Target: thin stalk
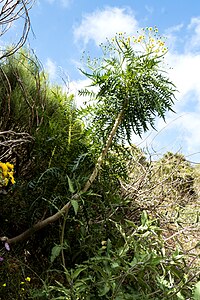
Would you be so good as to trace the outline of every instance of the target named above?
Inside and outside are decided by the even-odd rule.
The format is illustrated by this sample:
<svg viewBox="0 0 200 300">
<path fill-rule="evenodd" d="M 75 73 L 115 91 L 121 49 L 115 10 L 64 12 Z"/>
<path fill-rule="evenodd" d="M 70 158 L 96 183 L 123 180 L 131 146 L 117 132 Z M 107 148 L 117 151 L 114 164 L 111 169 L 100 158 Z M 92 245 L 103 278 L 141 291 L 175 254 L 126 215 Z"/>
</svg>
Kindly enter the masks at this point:
<svg viewBox="0 0 200 300">
<path fill-rule="evenodd" d="M 65 214 L 62 227 L 61 237 L 61 241 L 60 241 L 62 249 L 61 247 L 61 250 L 62 262 L 65 270 L 66 268 L 65 259 L 63 247 L 64 241 L 64 237 L 66 222 L 67 218 L 67 214 L 66 216 Z"/>
<path fill-rule="evenodd" d="M 116 119 L 112 129 L 109 135 L 105 146 L 102 151 L 102 152 L 99 157 L 93 171 L 85 185 L 81 192 L 85 193 L 90 187 L 92 183 L 93 183 L 97 176 L 103 162 L 105 158 L 112 143 L 112 141 L 116 133 L 118 128 L 121 123 L 123 115 L 123 111 L 121 111 L 118 115 Z"/>
</svg>

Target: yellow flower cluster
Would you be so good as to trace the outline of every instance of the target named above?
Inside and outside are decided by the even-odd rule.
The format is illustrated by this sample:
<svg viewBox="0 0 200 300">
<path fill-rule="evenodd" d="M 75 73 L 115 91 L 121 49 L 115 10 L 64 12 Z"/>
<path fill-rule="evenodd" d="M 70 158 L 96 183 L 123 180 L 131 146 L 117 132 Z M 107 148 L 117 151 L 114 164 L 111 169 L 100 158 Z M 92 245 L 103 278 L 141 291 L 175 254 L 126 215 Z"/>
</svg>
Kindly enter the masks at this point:
<svg viewBox="0 0 200 300">
<path fill-rule="evenodd" d="M 1 162 L 0 163 L 0 187 L 5 186 L 7 186 L 10 180 L 13 185 L 15 183 L 14 176 L 14 165 L 8 162 L 5 163 Z"/>
<path fill-rule="evenodd" d="M 116 41 L 120 43 L 120 45 L 122 48 L 126 45 L 127 46 L 132 46 L 135 44 L 141 46 L 141 47 L 147 54 L 151 54 L 155 53 L 157 55 L 161 55 L 167 52 L 167 48 L 165 45 L 165 43 L 158 33 L 158 29 L 155 25 L 155 27 L 149 27 L 143 28 L 138 36 L 131 36 L 126 37 L 126 34 L 122 32 L 118 33 L 116 37 L 112 39 L 112 43 Z"/>
</svg>

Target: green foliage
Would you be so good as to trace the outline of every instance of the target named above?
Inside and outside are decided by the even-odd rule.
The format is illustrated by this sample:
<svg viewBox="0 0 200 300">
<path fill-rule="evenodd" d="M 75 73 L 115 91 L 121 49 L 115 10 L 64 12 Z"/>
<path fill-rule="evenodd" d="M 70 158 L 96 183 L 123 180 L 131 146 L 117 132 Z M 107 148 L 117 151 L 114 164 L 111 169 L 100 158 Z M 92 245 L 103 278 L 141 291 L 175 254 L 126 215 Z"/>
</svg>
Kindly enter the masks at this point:
<svg viewBox="0 0 200 300">
<path fill-rule="evenodd" d="M 190 194 L 194 193 L 194 169 L 190 164 L 184 157 L 184 156 L 178 153 L 174 154 L 170 152 L 167 152 L 160 161 L 157 162 L 158 167 L 160 162 L 159 175 L 165 178 L 166 176 L 167 180 L 170 180 L 172 184 L 177 186 L 177 189 L 180 189 L 183 195 L 186 194 Z"/>
<path fill-rule="evenodd" d="M 95 256 L 77 265 L 73 269 L 69 270 L 65 269 L 66 283 L 61 283 L 56 280 L 56 285 L 50 285 L 42 292 L 54 299 L 134 299 L 152 299 L 177 299 L 176 295 L 182 287 L 187 284 L 187 278 L 184 277 L 184 254 L 177 250 L 170 255 L 168 255 L 161 235 L 161 231 L 157 224 L 156 220 L 150 219 L 144 210 L 141 216 L 141 223 L 139 226 L 127 219 L 123 225 L 113 220 L 109 220 L 117 229 L 113 243 L 117 237 L 121 241 L 120 245 L 114 246 L 111 239 L 99 241 L 99 248 Z M 189 295 L 188 291 L 184 290 L 182 292 L 185 297 Z"/>
<path fill-rule="evenodd" d="M 74 99 L 73 95 L 67 95 L 63 93 L 61 87 L 54 86 L 50 86 L 42 69 L 36 57 L 31 53 L 22 49 L 18 54 L 1 61 L 0 84 L 0 108 L 2 113 L 0 117 L 0 125 L 2 131 L 13 130 L 18 133 L 23 132 L 29 133 L 33 138 L 32 144 L 28 144 L 25 148 L 19 147 L 14 149 L 20 159 L 20 166 L 27 175 L 34 172 L 43 173 L 48 167 L 62 164 L 62 159 L 66 160 L 68 156 L 72 156 L 72 160 L 76 158 L 79 153 L 85 146 L 79 141 L 83 133 L 83 123 L 79 117 L 74 103 Z M 25 163 L 29 166 L 26 170 Z M 69 160 L 64 163 L 69 163 Z M 0 151 L 2 153 L 5 149 Z"/>
<path fill-rule="evenodd" d="M 162 71 L 162 59 L 166 51 L 161 40 L 156 35 L 158 30 L 154 29 L 156 46 L 152 40 L 151 28 L 144 32 L 147 36 L 147 40 L 142 36 L 131 40 L 120 35 L 102 47 L 104 56 L 99 60 L 88 60 L 87 65 L 90 69 L 83 72 L 91 81 L 91 85 L 98 88 L 97 94 L 84 89 L 80 94 L 90 96 L 93 102 L 85 108 L 78 110 L 75 106 L 73 96 L 63 94 L 61 87 L 50 86 L 36 58 L 25 50 L 1 62 L 0 101 L 2 130 L 14 130 L 18 133 L 25 132 L 32 136 L 31 142 L 22 146 L 11 146 L 10 162 L 15 163 L 19 158 L 19 171 L 15 177 L 16 183 L 7 195 L 0 195 L 1 209 L 0 217 L 1 225 L 1 236 L 14 236 L 24 231 L 34 223 L 44 219 L 59 211 L 67 202 L 72 203 L 68 215 L 32 236 L 29 240 L 18 245 L 11 254 L 3 252 L 6 262 L 0 270 L 0 287 L 6 298 L 16 299 L 21 296 L 21 282 L 25 274 L 33 279 L 26 296 L 32 299 L 109 299 L 113 300 L 134 299 L 165 300 L 188 299 L 198 296 L 198 285 L 192 290 L 197 279 L 198 259 L 198 237 L 190 235 L 184 226 L 186 221 L 190 229 L 198 229 L 198 222 L 188 217 L 188 211 L 197 206 L 188 206 L 190 202 L 195 205 L 197 197 L 193 168 L 182 155 L 169 153 L 156 162 L 148 161 L 143 151 L 135 146 L 125 146 L 124 137 L 130 144 L 132 131 L 140 135 L 154 124 L 156 116 L 164 119 L 166 111 L 172 110 L 175 88 Z M 93 170 L 97 171 L 96 179 L 87 191 L 83 193 L 83 188 Z M 137 49 L 143 42 L 144 52 Z M 182 238 L 184 234 L 190 237 L 189 241 Z M 5 148 L 0 150 L 1 154 L 5 153 Z M 94 164 L 98 157 L 99 164 Z M 190 241 L 195 242 L 195 246 L 191 245 Z"/>
<path fill-rule="evenodd" d="M 55 259 L 59 256 L 62 249 L 62 246 L 60 245 L 56 245 L 52 248 L 50 260 L 52 264 L 53 263 Z"/>
<path fill-rule="evenodd" d="M 3 156 L 7 153 L 3 161 L 9 161 L 16 167 L 14 176 L 16 183 L 4 194 L 0 194 L 1 213 L 0 211 L 1 236 L 5 235 L 10 237 L 19 234 L 28 228 L 34 223 L 56 212 L 70 199 L 72 192 L 72 184 L 69 188 L 69 177 L 73 184 L 73 188 L 78 189 L 73 175 L 77 172 L 83 182 L 91 168 L 91 156 L 85 158 L 85 166 L 82 170 L 78 165 L 74 168 L 75 161 L 84 154 L 88 152 L 87 139 L 84 133 L 84 127 L 74 103 L 74 95 L 67 95 L 63 92 L 61 87 L 51 86 L 36 57 L 25 49 L 13 56 L 1 61 L 0 70 L 0 104 L 1 114 L 0 118 L 1 130 L 7 132 L 3 134 L 1 142 L 5 142 L 5 147 L 1 147 L 0 155 Z M 41 264 L 34 264 L 41 255 L 47 256 L 51 252 L 52 244 L 59 244 L 59 225 L 52 226 L 52 231 L 48 231 L 33 237 L 25 251 L 30 253 L 33 258 L 33 267 L 37 266 L 37 271 L 40 272 L 50 263 L 44 258 Z M 23 243 L 17 250 L 25 260 Z M 0 277 L 5 278 L 7 273 L 2 269 Z M 19 140 L 18 145 L 15 140 Z"/>
<path fill-rule="evenodd" d="M 197 282 L 195 286 L 193 298 L 195 300 L 200 300 L 200 282 Z"/>
<path fill-rule="evenodd" d="M 42 109 L 44 112 L 46 96 L 45 93 L 46 87 L 44 74 L 40 74 L 41 68 L 36 58 L 26 51 L 22 50 L 17 54 L 1 61 L 1 68 L 0 73 L 1 87 L 0 92 L 1 96 L 0 105 L 2 114 L 0 119 L 1 129 L 6 130 L 10 129 L 14 130 L 18 129 L 18 131 L 33 131 L 39 123 L 40 125 Z M 41 80 L 43 82 L 40 86 Z"/>
<path fill-rule="evenodd" d="M 142 51 L 137 51 L 130 39 L 120 35 L 115 37 L 112 41 L 108 41 L 106 45 L 102 45 L 103 53 L 103 57 L 97 61 L 97 59 L 91 60 L 89 56 L 86 65 L 88 71 L 82 71 L 91 81 L 91 86 L 95 86 L 98 91 L 95 95 L 88 90 L 84 89 L 80 91 L 80 95 L 89 95 L 94 103 L 91 124 L 92 127 L 91 132 L 99 139 L 105 141 L 110 133 L 118 114 L 122 113 L 121 123 L 116 134 L 116 138 L 125 139 L 131 142 L 132 131 L 137 134 L 141 135 L 143 131 L 147 131 L 150 126 L 154 127 L 154 123 L 156 116 L 160 117 L 164 119 L 166 111 L 172 110 L 175 87 L 169 80 L 161 70 L 162 64 L 162 55 L 158 55 L 158 53 L 153 51 L 150 53 L 148 47 Z M 89 106 L 90 110 L 93 107 Z"/>
</svg>

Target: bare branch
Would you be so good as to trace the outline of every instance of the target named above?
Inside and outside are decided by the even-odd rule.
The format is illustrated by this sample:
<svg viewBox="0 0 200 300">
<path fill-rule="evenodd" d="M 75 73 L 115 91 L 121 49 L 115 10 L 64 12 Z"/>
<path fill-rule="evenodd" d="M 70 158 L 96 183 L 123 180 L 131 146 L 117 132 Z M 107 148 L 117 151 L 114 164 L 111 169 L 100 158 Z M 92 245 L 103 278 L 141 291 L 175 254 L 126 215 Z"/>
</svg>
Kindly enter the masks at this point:
<svg viewBox="0 0 200 300">
<path fill-rule="evenodd" d="M 23 23 L 22 28 L 22 32 L 20 37 L 19 40 L 10 47 L 5 49 L 0 48 L 0 59 L 7 57 L 15 53 L 18 49 L 22 47 L 26 41 L 30 28 L 30 22 L 29 13 L 28 13 L 30 9 L 33 5 L 35 1 L 36 0 L 0 0 L 0 37 L 6 34 L 16 21 L 20 19 Z"/>
<path fill-rule="evenodd" d="M 24 132 L 20 133 L 15 132 L 11 130 L 7 130 L 9 131 L 4 131 L 0 132 L 0 160 L 4 159 L 5 160 L 9 160 L 9 158 L 12 154 L 14 152 L 19 148 L 20 148 L 28 143 L 31 143 L 35 140 L 29 134 Z"/>
</svg>

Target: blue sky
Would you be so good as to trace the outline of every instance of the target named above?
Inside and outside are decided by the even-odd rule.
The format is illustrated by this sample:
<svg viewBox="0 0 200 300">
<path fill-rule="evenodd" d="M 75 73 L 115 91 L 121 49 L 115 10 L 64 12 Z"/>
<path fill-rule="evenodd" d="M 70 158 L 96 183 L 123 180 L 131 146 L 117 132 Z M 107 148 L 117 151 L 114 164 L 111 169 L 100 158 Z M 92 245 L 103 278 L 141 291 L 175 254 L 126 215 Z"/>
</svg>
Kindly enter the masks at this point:
<svg viewBox="0 0 200 300">
<path fill-rule="evenodd" d="M 33 33 L 30 32 L 28 40 L 30 47 L 34 49 L 36 54 L 49 74 L 52 82 L 61 82 L 60 78 L 64 73 L 69 81 L 70 89 L 76 94 L 77 89 L 88 83 L 78 70 L 81 65 L 81 57 L 84 50 L 89 51 L 93 57 L 100 54 L 98 45 L 106 39 L 114 36 L 116 32 L 126 32 L 133 35 L 139 28 L 150 26 L 157 26 L 161 35 L 167 36 L 167 43 L 169 50 L 165 60 L 170 67 L 168 71 L 170 79 L 175 83 L 179 91 L 176 95 L 177 100 L 174 106 L 175 114 L 168 114 L 165 123 L 159 119 L 156 124 L 157 132 L 151 131 L 145 134 L 142 141 L 137 137 L 133 136 L 133 142 L 139 145 L 143 148 L 147 147 L 152 155 L 171 151 L 184 153 L 189 160 L 200 163 L 200 126 L 200 0 L 194 0 L 190 1 L 186 0 L 175 1 L 169 0 L 134 0 L 106 0 L 89 0 L 38 0 L 30 11 L 30 15 Z M 7 43 L 19 34 L 19 26 L 14 26 L 7 37 Z"/>
</svg>

